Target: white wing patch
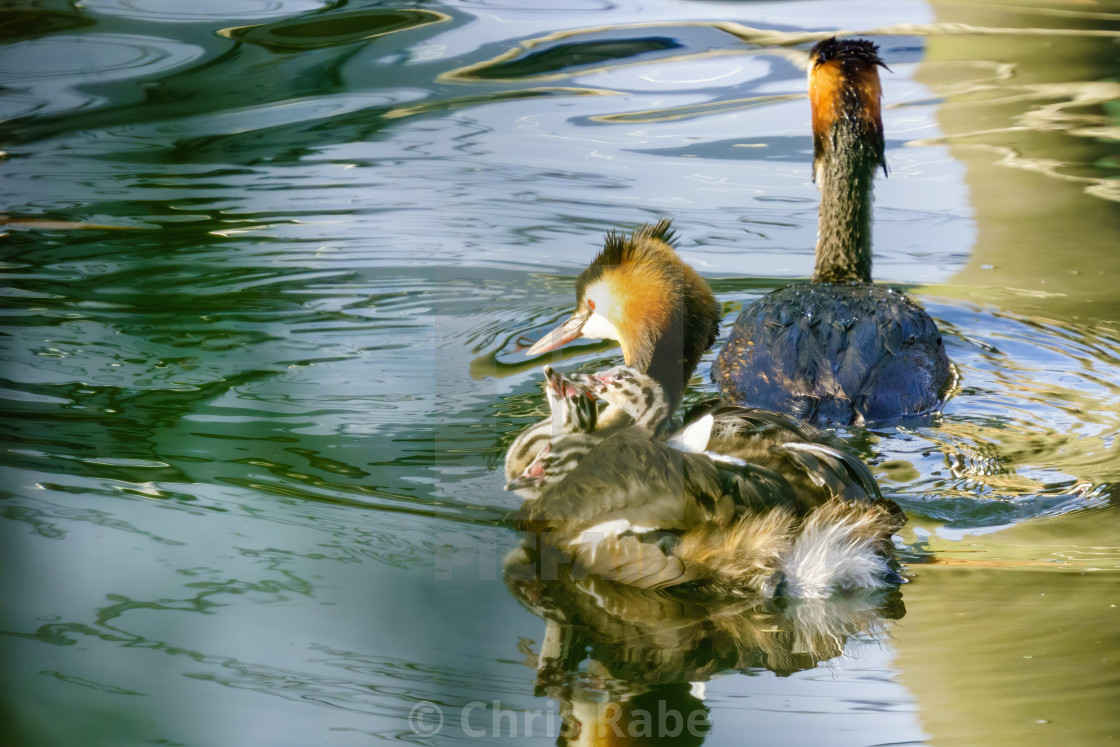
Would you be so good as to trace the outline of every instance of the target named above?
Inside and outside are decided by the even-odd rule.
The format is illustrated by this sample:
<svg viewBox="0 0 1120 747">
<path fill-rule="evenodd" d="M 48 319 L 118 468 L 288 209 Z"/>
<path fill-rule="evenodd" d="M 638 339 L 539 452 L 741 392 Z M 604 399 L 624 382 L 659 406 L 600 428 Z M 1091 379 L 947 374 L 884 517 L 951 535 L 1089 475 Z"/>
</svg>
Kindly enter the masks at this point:
<svg viewBox="0 0 1120 747">
<path fill-rule="evenodd" d="M 607 538 L 619 535 L 626 532 L 630 532 L 634 534 L 639 534 L 652 531 L 652 527 L 635 526 L 625 519 L 614 519 L 587 528 L 568 544 L 571 545 L 595 545 Z"/>
<path fill-rule="evenodd" d="M 667 445 L 680 451 L 686 452 L 701 453 L 705 451 L 710 440 L 714 422 L 714 416 L 709 413 L 686 427 L 668 439 Z"/>
<path fill-rule="evenodd" d="M 744 460 L 739 458 L 710 451 L 705 451 L 704 454 L 717 463 L 722 463 L 740 467 L 747 466 L 749 463 Z"/>
</svg>

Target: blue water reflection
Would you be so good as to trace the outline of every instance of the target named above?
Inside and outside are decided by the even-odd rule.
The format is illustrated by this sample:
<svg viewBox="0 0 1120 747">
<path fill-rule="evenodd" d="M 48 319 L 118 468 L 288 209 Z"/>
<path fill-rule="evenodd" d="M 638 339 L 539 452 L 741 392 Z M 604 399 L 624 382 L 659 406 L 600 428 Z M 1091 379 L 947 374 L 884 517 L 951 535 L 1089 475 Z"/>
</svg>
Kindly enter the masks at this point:
<svg viewBox="0 0 1120 747">
<path fill-rule="evenodd" d="M 0 493 L 3 689 L 0 736 L 13 743 L 364 744 L 379 738 L 437 744 L 474 742 L 495 713 L 542 714 L 517 743 L 555 744 L 557 724 L 625 693 L 627 708 L 663 700 L 705 715 L 705 743 L 876 744 L 945 741 L 938 662 L 958 660 L 1068 700 L 954 683 L 965 700 L 990 704 L 983 719 L 1063 702 L 1087 703 L 1078 719 L 1054 717 L 1068 741 L 1108 734 L 1116 686 L 1099 671 L 1116 639 L 1106 621 L 1120 552 L 1115 546 L 1120 344 L 1113 319 L 1120 298 L 1104 279 L 1113 257 L 1115 130 L 1086 87 L 1103 79 L 1099 50 L 1120 35 L 1113 19 L 1082 16 L 1081 10 L 970 22 L 1013 31 L 963 34 L 936 24 L 946 9 L 917 2 L 392 3 L 386 4 L 251 0 L 171 5 L 144 0 L 24 4 L 9 13 L 0 47 L 4 300 L 2 382 L 5 455 Z M 899 609 L 865 626 L 781 630 L 834 630 L 836 640 L 816 649 L 793 634 L 797 668 L 746 657 L 626 690 L 658 667 L 620 669 L 606 654 L 650 650 L 597 640 L 598 654 L 535 693 L 546 631 L 544 593 L 526 603 L 508 589 L 501 562 L 517 541 L 504 518 L 516 505 L 496 469 L 517 431 L 542 415 L 539 363 L 523 358 L 523 336 L 551 326 L 572 304 L 572 276 L 596 253 L 604 232 L 672 215 L 684 257 L 710 279 L 730 321 L 741 306 L 810 270 L 817 217 L 802 61 L 817 31 L 874 27 L 894 72 L 884 77 L 890 178 L 876 184 L 876 277 L 908 287 L 941 324 L 963 385 L 940 418 L 901 427 L 844 433 L 912 518 L 901 548 L 915 575 Z M 1060 29 L 1081 63 L 1045 67 L 1061 83 L 1007 93 L 1028 74 L 1038 33 L 1012 34 L 1016 25 Z M 994 586 L 1024 625 L 996 662 L 979 642 L 1008 622 L 984 607 Z M 618 362 L 617 349 L 592 343 L 563 351 L 563 366 L 588 370 Z M 1092 631 L 1037 644 L 1039 631 L 1058 630 L 1043 590 Z M 980 182 L 974 152 L 1017 162 L 996 190 Z M 443 708 L 447 729 L 424 736 L 407 717 L 421 701 Z M 788 610 L 738 610 L 762 637 L 789 621 Z M 1015 211 L 985 210 L 985 196 L 1019 187 L 1034 191 Z M 1014 230 L 1054 201 L 1063 217 L 1023 240 Z M 967 612 L 972 634 L 946 653 L 931 631 L 951 630 Z M 1056 664 L 1022 673 L 1008 662 L 1045 645 Z M 1087 121 L 1055 115 L 1048 96 L 1090 107 Z M 688 403 L 712 396 L 703 362 Z"/>
</svg>

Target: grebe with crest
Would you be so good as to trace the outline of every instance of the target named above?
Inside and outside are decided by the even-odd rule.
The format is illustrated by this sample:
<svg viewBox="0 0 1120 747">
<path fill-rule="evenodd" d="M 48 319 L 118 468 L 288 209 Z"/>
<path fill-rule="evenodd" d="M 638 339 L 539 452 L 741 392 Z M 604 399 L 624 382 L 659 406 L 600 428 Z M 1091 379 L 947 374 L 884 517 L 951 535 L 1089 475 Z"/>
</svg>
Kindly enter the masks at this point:
<svg viewBox="0 0 1120 747">
<path fill-rule="evenodd" d="M 566 321 L 542 337 L 525 352 L 529 356 L 550 351 L 580 337 L 611 339 L 621 344 L 625 364 L 649 375 L 661 385 L 671 413 L 679 406 L 692 375 L 704 354 L 715 341 L 721 316 L 720 308 L 707 282 L 678 256 L 673 247 L 675 237 L 668 219 L 641 227 L 628 236 L 614 232 L 608 233 L 602 250 L 576 280 L 577 308 Z M 600 414 L 600 427 L 611 427 L 628 421 L 619 408 L 611 406 Z"/>
<path fill-rule="evenodd" d="M 811 283 L 791 285 L 766 296 L 742 311 L 712 368 L 712 378 L 729 401 L 785 412 L 814 424 L 863 425 L 922 415 L 939 410 L 955 378 L 935 322 L 921 307 L 896 290 L 872 284 L 871 211 L 874 174 L 881 167 L 886 174 L 878 67 L 886 67 L 874 42 L 831 38 L 816 44 L 810 52 L 809 84 L 814 150 L 813 175 L 820 192 L 815 267 Z"/>
</svg>

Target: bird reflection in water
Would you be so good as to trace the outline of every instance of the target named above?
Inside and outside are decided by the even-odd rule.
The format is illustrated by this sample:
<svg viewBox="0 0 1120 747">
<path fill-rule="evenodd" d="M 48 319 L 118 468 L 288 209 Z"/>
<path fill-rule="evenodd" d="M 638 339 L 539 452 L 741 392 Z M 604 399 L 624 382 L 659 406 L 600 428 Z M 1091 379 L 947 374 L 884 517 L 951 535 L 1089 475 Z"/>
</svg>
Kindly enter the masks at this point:
<svg viewBox="0 0 1120 747">
<path fill-rule="evenodd" d="M 841 656 L 850 638 L 881 634 L 888 620 L 899 619 L 906 613 L 899 588 L 852 590 L 823 599 L 765 598 L 759 595 L 734 598 L 697 597 L 660 590 L 642 590 L 590 576 L 579 577 L 564 563 L 541 565 L 530 547 L 518 547 L 506 558 L 505 579 L 512 593 L 524 606 L 544 620 L 544 633 L 535 655 L 525 646 L 526 663 L 536 669 L 535 693 L 558 701 L 562 720 L 557 745 L 636 744 L 702 744 L 710 728 L 710 711 L 704 700 L 705 684 L 718 674 L 767 670 L 784 677 Z"/>
</svg>

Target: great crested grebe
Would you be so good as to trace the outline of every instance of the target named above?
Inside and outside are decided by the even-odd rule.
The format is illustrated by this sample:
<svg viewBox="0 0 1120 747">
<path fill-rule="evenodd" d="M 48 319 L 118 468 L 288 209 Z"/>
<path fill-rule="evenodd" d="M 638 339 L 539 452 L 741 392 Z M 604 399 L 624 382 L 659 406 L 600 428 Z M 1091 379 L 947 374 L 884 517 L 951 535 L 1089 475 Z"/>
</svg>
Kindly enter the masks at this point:
<svg viewBox="0 0 1120 747">
<path fill-rule="evenodd" d="M 866 424 L 925 414 L 939 409 L 951 387 L 953 374 L 936 324 L 923 309 L 899 292 L 871 284 L 871 205 L 875 171 L 886 167 L 880 105 L 881 89 L 877 67 L 886 67 L 872 41 L 829 39 L 818 43 L 810 52 L 809 88 L 814 145 L 813 174 L 821 193 L 813 283 L 793 285 L 769 294 L 742 312 L 712 368 L 712 377 L 729 401 L 785 412 L 817 424 Z"/>
<path fill-rule="evenodd" d="M 662 387 L 671 413 L 679 406 L 688 383 L 701 358 L 715 340 L 722 312 L 707 282 L 679 258 L 672 246 L 674 237 L 669 220 L 663 220 L 653 225 L 643 226 L 628 237 L 612 232 L 606 238 L 603 249 L 576 279 L 577 308 L 570 318 L 540 339 L 525 353 L 530 356 L 549 351 L 582 336 L 619 341 L 626 364 L 653 377 Z M 601 427 L 615 427 L 626 420 L 618 408 L 608 407 L 600 416 Z"/>
<path fill-rule="evenodd" d="M 656 224 L 643 226 L 628 237 L 612 232 L 607 235 L 603 250 L 577 278 L 577 309 L 567 321 L 540 339 L 525 354 L 532 355 L 551 350 L 580 337 L 603 337 L 621 342 L 626 362 L 654 375 L 662 385 L 671 413 L 680 403 L 688 381 L 705 351 L 713 344 L 718 329 L 721 311 L 706 281 L 680 259 L 670 244 L 673 239 L 670 221 L 663 220 Z M 505 472 L 507 483 L 517 483 L 554 435 L 553 418 L 547 418 L 523 430 L 506 453 Z M 602 435 L 627 425 L 628 418 L 617 408 L 609 407 L 598 415 L 596 427 Z"/>
<path fill-rule="evenodd" d="M 636 230 L 630 237 L 608 235 L 604 248 L 577 280 L 577 308 L 570 318 L 528 350 L 530 355 L 550 350 L 582 336 L 610 338 L 620 342 L 628 369 L 626 376 L 599 374 L 578 380 L 609 404 L 598 419 L 610 424 L 590 434 L 563 435 L 552 440 L 542 466 L 546 474 L 556 465 L 555 479 L 521 509 L 518 525 L 525 530 L 544 532 L 587 572 L 635 586 L 656 587 L 696 583 L 718 589 L 772 591 L 782 574 L 791 593 L 803 596 L 822 595 L 839 585 L 872 586 L 897 580 L 884 556 L 891 533 L 906 521 L 895 504 L 882 498 L 867 468 L 857 459 L 821 443 L 815 431 L 782 414 L 729 406 L 712 412 L 711 431 L 699 451 L 714 451 L 723 458 L 675 449 L 655 438 L 654 423 L 679 405 L 687 382 L 718 331 L 720 312 L 709 286 L 673 251 L 668 220 Z"/>
<path fill-rule="evenodd" d="M 577 308 L 570 318 L 527 350 L 527 355 L 546 352 L 582 336 L 609 338 L 620 342 L 626 365 L 659 385 L 665 400 L 665 413 L 670 413 L 680 404 L 685 388 L 703 353 L 718 333 L 720 310 L 706 281 L 682 260 L 669 243 L 672 239 L 669 220 L 641 227 L 628 238 L 611 233 L 602 250 L 576 280 Z M 750 461 L 767 457 L 768 450 L 776 444 L 791 442 L 809 443 L 819 441 L 818 433 L 783 414 L 759 409 L 730 406 L 714 409 L 712 437 L 707 450 Z M 632 421 L 624 402 L 607 398 L 609 406 L 600 415 L 601 430 L 608 432 Z M 782 464 L 781 471 L 800 477 L 803 471 L 800 465 Z M 595 387 L 586 377 L 580 377 L 583 384 Z M 796 461 L 791 452 L 786 461 Z M 865 472 L 865 466 L 851 458 Z M 537 442 L 537 451 L 545 444 Z"/>
<path fill-rule="evenodd" d="M 536 498 L 522 506 L 517 522 L 521 529 L 541 533 L 542 542 L 568 555 L 579 571 L 640 588 L 678 587 L 687 584 L 719 593 L 753 592 L 808 597 L 826 596 L 839 588 L 877 588 L 902 581 L 889 565 L 890 536 L 906 521 L 896 504 L 883 498 L 869 472 L 858 460 L 801 434 L 796 425 L 784 430 L 787 441 L 770 434 L 744 450 L 753 460 L 673 449 L 656 438 L 649 425 L 662 422 L 668 406 L 657 381 L 631 368 L 619 368 L 584 378 L 595 394 L 631 417 L 635 424 L 602 437 L 572 432 L 553 438 L 543 464 L 545 473 L 557 468 Z"/>
</svg>

